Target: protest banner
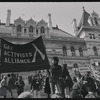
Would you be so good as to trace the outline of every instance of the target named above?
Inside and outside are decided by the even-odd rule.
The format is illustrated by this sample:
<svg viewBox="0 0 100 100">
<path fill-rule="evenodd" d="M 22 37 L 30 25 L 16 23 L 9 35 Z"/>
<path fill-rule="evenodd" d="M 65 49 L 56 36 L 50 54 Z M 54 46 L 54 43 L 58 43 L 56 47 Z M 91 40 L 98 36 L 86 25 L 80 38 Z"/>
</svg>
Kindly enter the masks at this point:
<svg viewBox="0 0 100 100">
<path fill-rule="evenodd" d="M 12 72 L 20 72 L 31 71 L 40 70 L 47 69 L 49 68 L 49 64 L 46 52 L 45 47 L 43 43 L 42 37 L 40 35 L 40 37 L 34 40 L 33 41 L 26 44 L 14 44 L 7 41 L 3 39 L 1 39 L 1 62 L 0 71 L 1 73 Z"/>
</svg>

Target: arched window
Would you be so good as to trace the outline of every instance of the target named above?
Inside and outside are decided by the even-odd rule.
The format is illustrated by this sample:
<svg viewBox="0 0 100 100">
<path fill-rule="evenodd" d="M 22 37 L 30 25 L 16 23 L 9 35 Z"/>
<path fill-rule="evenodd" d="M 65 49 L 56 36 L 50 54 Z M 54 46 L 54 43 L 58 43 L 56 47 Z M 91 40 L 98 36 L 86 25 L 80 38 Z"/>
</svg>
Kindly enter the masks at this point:
<svg viewBox="0 0 100 100">
<path fill-rule="evenodd" d="M 21 32 L 21 25 L 18 25 L 17 28 L 17 32 Z"/>
<path fill-rule="evenodd" d="M 92 35 L 93 39 L 95 39 L 95 35 L 93 33 Z"/>
<path fill-rule="evenodd" d="M 26 33 L 26 29 L 24 29 L 24 33 Z"/>
<path fill-rule="evenodd" d="M 80 56 L 83 56 L 83 51 L 81 47 L 80 46 L 79 51 Z"/>
<path fill-rule="evenodd" d="M 38 34 L 38 29 L 36 29 L 36 34 Z"/>
<path fill-rule="evenodd" d="M 92 25 L 94 25 L 93 20 L 92 18 L 91 21 Z"/>
<path fill-rule="evenodd" d="M 66 46 L 63 46 L 62 50 L 63 48 L 63 54 L 67 54 L 66 50 Z"/>
<path fill-rule="evenodd" d="M 93 47 L 94 55 L 98 55 L 97 48 L 95 46 Z"/>
<path fill-rule="evenodd" d="M 41 27 L 41 33 L 45 33 L 45 31 L 44 27 Z"/>
<path fill-rule="evenodd" d="M 29 28 L 29 32 L 33 32 L 33 26 L 30 26 Z"/>
<path fill-rule="evenodd" d="M 71 47 L 72 56 L 75 56 L 75 51 L 74 47 Z"/>
</svg>

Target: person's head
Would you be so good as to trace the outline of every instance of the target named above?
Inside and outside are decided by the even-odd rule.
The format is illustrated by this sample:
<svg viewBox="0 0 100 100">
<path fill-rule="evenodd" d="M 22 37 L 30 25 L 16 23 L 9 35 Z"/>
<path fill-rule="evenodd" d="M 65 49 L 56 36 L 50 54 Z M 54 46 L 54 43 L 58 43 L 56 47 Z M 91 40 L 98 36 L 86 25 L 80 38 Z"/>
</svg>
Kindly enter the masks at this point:
<svg viewBox="0 0 100 100">
<path fill-rule="evenodd" d="M 91 72 L 89 70 L 87 73 L 88 78 L 89 77 L 91 77 Z"/>
<path fill-rule="evenodd" d="M 10 77 L 12 75 L 9 74 L 6 76 Z"/>
<path fill-rule="evenodd" d="M 53 57 L 52 62 L 54 65 L 58 65 L 59 60 L 58 57 Z"/>
</svg>

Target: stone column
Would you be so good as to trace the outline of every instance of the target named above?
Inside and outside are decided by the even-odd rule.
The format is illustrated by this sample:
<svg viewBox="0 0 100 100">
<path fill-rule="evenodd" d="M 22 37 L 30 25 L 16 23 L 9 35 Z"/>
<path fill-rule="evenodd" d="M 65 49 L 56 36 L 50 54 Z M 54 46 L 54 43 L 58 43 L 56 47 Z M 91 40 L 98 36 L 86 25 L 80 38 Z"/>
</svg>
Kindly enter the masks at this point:
<svg viewBox="0 0 100 100">
<path fill-rule="evenodd" d="M 97 48 L 98 55 L 100 55 L 100 47 Z"/>
<path fill-rule="evenodd" d="M 67 54 L 68 56 L 72 56 L 71 51 L 69 46 L 67 49 Z"/>
<path fill-rule="evenodd" d="M 93 50 L 89 47 L 87 49 L 87 56 L 90 55 L 94 55 L 94 54 Z"/>
<path fill-rule="evenodd" d="M 75 54 L 76 56 L 80 56 L 79 53 L 79 49 L 77 47 L 75 50 Z"/>
<path fill-rule="evenodd" d="M 38 35 L 36 33 L 36 28 L 34 28 L 33 33 L 34 36 Z"/>
<path fill-rule="evenodd" d="M 42 35 L 40 33 L 40 28 L 38 28 L 38 35 Z"/>
<path fill-rule="evenodd" d="M 87 56 L 87 49 L 83 49 L 83 56 Z"/>
</svg>

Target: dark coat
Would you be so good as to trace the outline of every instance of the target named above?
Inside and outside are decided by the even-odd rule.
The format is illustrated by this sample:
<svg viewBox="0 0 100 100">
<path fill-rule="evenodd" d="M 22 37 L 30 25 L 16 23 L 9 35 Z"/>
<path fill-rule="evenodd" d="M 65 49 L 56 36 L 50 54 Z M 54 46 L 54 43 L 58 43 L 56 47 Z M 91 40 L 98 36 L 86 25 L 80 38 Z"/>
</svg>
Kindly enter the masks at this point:
<svg viewBox="0 0 100 100">
<path fill-rule="evenodd" d="M 62 69 L 60 65 L 54 66 L 56 65 L 52 65 L 49 71 L 49 82 L 56 83 L 59 79 L 60 76 L 61 78 L 61 73 Z"/>
<path fill-rule="evenodd" d="M 17 92 L 21 92 L 20 93 L 24 91 L 24 87 L 25 85 L 24 81 L 16 81 L 15 84 L 17 91 Z"/>
<path fill-rule="evenodd" d="M 49 77 L 46 77 L 45 84 L 44 92 L 48 94 L 51 94 L 51 91 L 49 81 Z"/>
<path fill-rule="evenodd" d="M 70 87 L 74 86 L 73 85 L 73 84 L 72 80 L 68 71 L 68 69 L 63 69 L 62 72 L 62 77 L 64 80 L 64 85 Z M 67 75 L 67 80 L 66 78 Z"/>
</svg>

